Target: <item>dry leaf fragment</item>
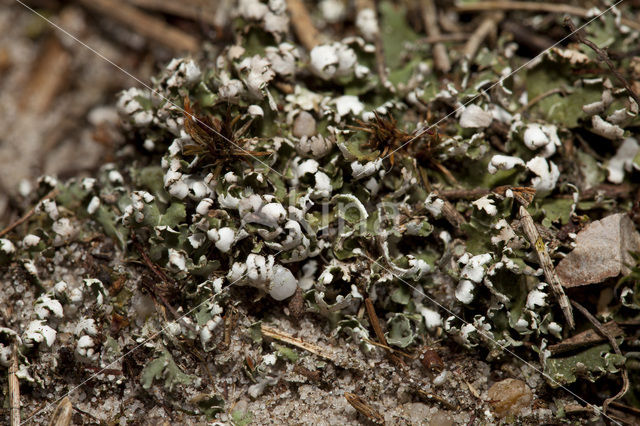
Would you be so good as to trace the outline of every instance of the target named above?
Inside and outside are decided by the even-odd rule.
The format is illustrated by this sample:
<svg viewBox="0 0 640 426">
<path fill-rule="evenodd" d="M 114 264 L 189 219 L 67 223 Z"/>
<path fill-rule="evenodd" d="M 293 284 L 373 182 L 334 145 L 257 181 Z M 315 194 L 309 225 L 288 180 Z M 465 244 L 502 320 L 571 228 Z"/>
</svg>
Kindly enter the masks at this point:
<svg viewBox="0 0 640 426">
<path fill-rule="evenodd" d="M 561 280 L 564 287 L 573 287 L 602 282 L 608 278 L 628 273 L 629 269 L 624 264 L 630 264 L 633 260 L 628 251 L 640 251 L 640 235 L 635 229 L 633 222 L 626 214 L 614 214 L 588 224 L 577 236 L 575 249 L 570 253 L 558 264 L 556 271 Z"/>
<path fill-rule="evenodd" d="M 71 403 L 68 397 L 64 397 L 57 406 L 50 420 L 49 425 L 52 426 L 67 426 L 71 424 L 72 417 L 73 413 L 73 408 Z"/>
</svg>

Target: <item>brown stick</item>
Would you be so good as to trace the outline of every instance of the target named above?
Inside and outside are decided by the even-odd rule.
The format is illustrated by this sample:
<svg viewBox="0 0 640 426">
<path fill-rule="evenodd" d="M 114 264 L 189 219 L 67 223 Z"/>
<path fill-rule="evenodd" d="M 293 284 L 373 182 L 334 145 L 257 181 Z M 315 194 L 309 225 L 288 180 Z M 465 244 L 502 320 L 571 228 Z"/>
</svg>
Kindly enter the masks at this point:
<svg viewBox="0 0 640 426">
<path fill-rule="evenodd" d="M 590 312 L 577 302 L 572 301 L 573 306 L 585 316 L 592 324 L 599 334 L 608 340 L 614 351 L 617 355 L 622 356 L 621 351 L 614 337 Z M 606 414 L 609 404 L 623 397 L 629 388 L 629 382 L 628 371 L 623 363 L 621 370 L 623 381 L 623 385 L 620 391 L 612 397 L 606 399 L 603 404 L 603 410 Z"/>
<path fill-rule="evenodd" d="M 576 28 L 569 18 L 567 17 L 564 22 L 565 24 L 573 34 L 573 37 L 579 42 L 586 45 L 594 51 L 600 60 L 605 63 L 610 70 L 625 88 L 629 94 L 635 101 L 638 107 L 640 107 L 640 98 L 634 91 L 625 77 L 618 71 L 616 67 L 610 59 L 606 50 L 600 48 L 594 43 L 588 39 L 586 37 L 583 29 L 577 30 Z"/>
<path fill-rule="evenodd" d="M 429 37 L 438 37 L 441 35 L 437 20 L 437 12 L 434 0 L 422 0 L 421 4 L 422 6 L 422 16 L 425 29 Z M 443 43 L 438 42 L 433 45 L 434 66 L 437 70 L 443 73 L 449 72 L 451 68 L 451 63 L 447 53 L 446 48 Z"/>
<path fill-rule="evenodd" d="M 376 424 L 385 424 L 384 417 L 376 410 L 365 400 L 359 396 L 349 392 L 345 392 L 344 395 L 345 398 L 350 405 L 361 414 Z"/>
<path fill-rule="evenodd" d="M 366 310 L 372 327 L 378 339 L 383 346 L 389 347 L 387 342 L 383 331 L 380 325 L 373 303 L 370 298 L 365 298 L 365 304 Z M 387 352 L 390 358 L 396 365 L 400 366 L 404 366 L 402 359 L 397 356 L 392 352 Z"/>
<path fill-rule="evenodd" d="M 306 342 L 301 339 L 294 337 L 287 333 L 267 326 L 263 324 L 261 327 L 261 331 L 263 335 L 287 343 L 331 361 L 335 363 L 336 361 L 335 356 L 322 348 L 322 347 Z"/>
<path fill-rule="evenodd" d="M 21 421 L 20 416 L 20 394 L 19 381 L 17 375 L 18 369 L 17 346 L 14 342 L 12 350 L 11 365 L 8 371 L 8 385 L 10 405 L 10 426 L 19 426 Z"/>
<path fill-rule="evenodd" d="M 196 38 L 134 7 L 117 0 L 78 0 L 83 5 L 118 21 L 121 23 L 130 27 L 140 34 L 164 45 L 176 51 L 186 51 L 193 52 L 197 50 L 200 44 Z"/>
<path fill-rule="evenodd" d="M 550 46 L 554 44 L 554 40 L 550 38 L 537 33 L 521 23 L 521 22 L 507 20 L 500 25 L 505 31 L 510 33 L 513 35 L 514 39 L 519 45 L 528 47 L 537 53 L 539 53 L 545 50 Z"/>
<path fill-rule="evenodd" d="M 502 12 L 494 12 L 489 14 L 481 23 L 465 45 L 463 49 L 463 55 L 470 60 L 475 56 L 480 46 L 488 35 L 497 30 L 497 24 L 503 19 L 504 15 Z"/>
<path fill-rule="evenodd" d="M 459 42 L 468 40 L 471 34 L 470 33 L 458 32 L 459 33 L 440 34 L 437 36 L 429 36 L 419 39 L 416 44 L 424 43 L 429 44 L 441 43 L 446 42 Z"/>
<path fill-rule="evenodd" d="M 522 228 L 530 243 L 534 247 L 541 266 L 554 295 L 558 302 L 570 329 L 575 328 L 575 323 L 570 301 L 564 292 L 562 285 L 553 265 L 545 244 L 540 235 L 531 216 L 524 206 L 520 206 L 519 212 Z"/>
<path fill-rule="evenodd" d="M 453 200 L 463 199 L 468 200 L 474 200 L 482 197 L 491 193 L 491 190 L 483 188 L 475 188 L 473 189 L 459 189 L 439 191 L 439 194 L 448 199 Z"/>
<path fill-rule="evenodd" d="M 383 86 L 388 88 L 392 87 L 389 82 L 387 73 L 382 40 L 378 23 L 377 32 L 371 38 L 370 36 L 368 41 L 373 41 L 375 48 L 376 71 Z M 377 8 L 377 3 L 372 0 L 356 0 L 355 4 L 358 14 L 365 10 L 369 9 L 379 16 Z"/>
<path fill-rule="evenodd" d="M 321 37 L 318 31 L 314 26 L 308 11 L 302 0 L 287 0 L 287 6 L 290 13 L 291 19 L 295 34 L 305 48 L 310 51 L 320 43 L 320 39 Z"/>
<path fill-rule="evenodd" d="M 59 191 L 55 188 L 46 195 L 32 208 L 19 219 L 14 222 L 1 231 L 0 232 L 0 237 L 1 237 L 12 231 L 15 228 L 23 223 L 27 220 L 34 214 L 36 207 L 40 205 L 40 203 L 46 199 L 52 198 L 56 196 Z"/>
<path fill-rule="evenodd" d="M 467 223 L 465 218 L 460 214 L 452 203 L 438 191 L 435 191 L 437 197 L 443 201 L 443 205 L 441 211 L 442 216 L 451 224 L 454 228 L 459 229 L 462 225 Z"/>
<path fill-rule="evenodd" d="M 195 0 L 183 0 L 179 1 L 171 0 L 127 0 L 127 2 L 144 9 L 156 11 L 193 20 L 198 22 L 200 21 L 215 26 L 217 26 L 215 8 L 218 2 Z"/>
<path fill-rule="evenodd" d="M 558 3 L 545 3 L 521 1 L 484 1 L 459 5 L 455 7 L 456 11 L 463 13 L 500 10 L 507 11 L 513 11 L 520 10 L 524 11 L 545 12 L 563 14 L 567 14 L 584 18 L 589 17 L 589 10 L 571 5 Z M 632 19 L 622 18 L 620 23 L 640 32 L 640 24 Z"/>
<path fill-rule="evenodd" d="M 516 112 L 516 114 L 520 114 L 527 110 L 540 101 L 545 98 L 554 94 L 562 93 L 563 95 L 566 91 L 562 88 L 553 88 L 536 96 L 532 99 L 525 105 L 519 108 Z"/>
<path fill-rule="evenodd" d="M 64 49 L 62 45 L 56 36 L 52 34 L 48 40 L 41 47 L 41 51 L 33 66 L 28 79 L 28 83 L 23 92 L 19 105 L 21 111 L 27 111 L 39 114 L 48 110 L 52 102 L 61 91 L 70 77 L 69 72 L 71 64 L 71 56 L 68 51 Z"/>
</svg>

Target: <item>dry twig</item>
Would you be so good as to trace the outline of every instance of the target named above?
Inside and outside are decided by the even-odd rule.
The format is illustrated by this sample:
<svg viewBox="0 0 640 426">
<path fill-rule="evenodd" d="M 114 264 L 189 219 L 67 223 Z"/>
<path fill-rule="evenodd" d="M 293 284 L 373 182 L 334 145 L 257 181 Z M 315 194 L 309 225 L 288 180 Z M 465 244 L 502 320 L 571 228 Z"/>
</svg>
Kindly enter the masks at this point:
<svg viewBox="0 0 640 426">
<path fill-rule="evenodd" d="M 467 223 L 466 219 L 462 215 L 449 200 L 445 197 L 439 192 L 435 191 L 436 195 L 443 201 L 443 205 L 441 211 L 442 216 L 456 229 L 460 229 L 462 225 Z"/>
<path fill-rule="evenodd" d="M 53 189 L 46 195 L 32 208 L 19 219 L 14 222 L 1 231 L 0 232 L 0 237 L 1 237 L 12 231 L 15 228 L 27 220 L 34 214 L 35 210 L 44 200 L 49 199 L 55 197 L 58 193 L 58 189 Z"/>
<path fill-rule="evenodd" d="M 422 16 L 425 29 L 429 37 L 439 37 L 441 36 L 439 27 L 437 21 L 437 13 L 434 0 L 422 0 L 421 4 L 422 8 Z M 446 48 L 441 42 L 436 42 L 433 46 L 433 52 L 435 68 L 442 73 L 446 73 L 450 71 L 451 67 L 451 63 L 447 53 Z"/>
<path fill-rule="evenodd" d="M 567 16 L 564 21 L 576 40 L 592 49 L 601 61 L 605 63 L 613 75 L 617 78 L 640 108 L 640 97 L 636 94 L 627 80 L 617 69 L 615 65 L 610 59 L 606 50 L 600 48 L 594 43 L 588 39 L 586 37 L 583 29 L 577 30 L 575 26 Z"/>
<path fill-rule="evenodd" d="M 361 397 L 352 393 L 346 392 L 344 394 L 345 398 L 349 404 L 361 414 L 370 420 L 378 424 L 385 424 L 384 417 L 376 410 L 365 400 Z"/>
<path fill-rule="evenodd" d="M 12 349 L 11 364 L 8 371 L 8 386 L 10 406 L 10 426 L 19 426 L 21 421 L 20 416 L 20 394 L 19 381 L 17 376 L 18 368 L 17 346 L 15 342 Z"/>
<path fill-rule="evenodd" d="M 183 0 L 179 1 L 171 0 L 126 0 L 130 3 L 138 7 L 168 14 L 206 23 L 214 26 L 218 26 L 215 10 L 218 2 L 213 2 L 205 0 Z"/>
<path fill-rule="evenodd" d="M 502 12 L 493 12 L 488 14 L 471 36 L 465 45 L 462 52 L 464 56 L 470 60 L 475 56 L 480 46 L 487 36 L 492 33 L 496 33 L 498 24 L 503 19 L 504 15 Z"/>
<path fill-rule="evenodd" d="M 263 324 L 261 327 L 261 331 L 263 335 L 292 345 L 331 361 L 335 363 L 335 356 L 318 345 L 311 344 L 282 331 L 269 327 Z"/>
<path fill-rule="evenodd" d="M 456 411 L 460 407 L 453 404 L 442 397 L 434 393 L 425 391 L 421 389 L 417 389 L 417 393 L 428 401 L 431 402 L 435 400 L 436 401 L 443 405 L 445 409 Z"/>
<path fill-rule="evenodd" d="M 540 235 L 531 216 L 524 206 L 520 206 L 519 212 L 522 228 L 530 243 L 534 247 L 541 266 L 554 295 L 558 302 L 570 329 L 575 328 L 575 323 L 571 307 L 571 304 L 562 287 L 562 285 L 553 265 L 545 244 Z"/>
<path fill-rule="evenodd" d="M 613 334 L 602 325 L 599 320 L 592 315 L 589 311 L 580 304 L 578 302 L 572 301 L 573 306 L 585 316 L 589 320 L 600 335 L 608 340 L 614 351 L 617 355 L 622 356 L 621 350 L 620 349 Z M 603 410 L 606 415 L 609 404 L 623 397 L 629 389 L 630 384 L 629 381 L 628 372 L 624 363 L 621 367 L 621 372 L 623 381 L 623 385 L 620 391 L 615 395 L 605 400 L 603 404 Z"/>
<path fill-rule="evenodd" d="M 387 342 L 383 331 L 381 327 L 371 299 L 367 297 L 365 300 L 365 305 L 368 316 L 372 327 L 378 339 L 383 346 L 388 348 L 389 346 Z M 393 362 L 400 367 L 405 365 L 401 358 L 394 354 L 393 351 L 387 351 L 388 355 Z"/>
<path fill-rule="evenodd" d="M 537 54 L 538 54 L 554 44 L 554 40 L 538 33 L 532 30 L 518 21 L 505 20 L 501 26 L 504 31 L 512 34 L 515 42 L 532 50 Z"/>
<path fill-rule="evenodd" d="M 383 86 L 389 88 L 394 87 L 389 83 L 384 55 L 383 45 L 379 25 L 379 23 L 377 30 L 372 40 L 375 46 L 376 71 Z M 356 8 L 359 14 L 363 11 L 369 9 L 378 16 L 377 3 L 372 0 L 356 0 Z M 363 36 L 367 37 L 364 33 Z"/>
<path fill-rule="evenodd" d="M 586 18 L 590 16 L 590 10 L 579 7 L 561 3 L 548 3 L 520 1 L 482 1 L 478 2 L 456 5 L 456 10 L 463 13 L 470 12 L 493 11 L 499 10 L 508 11 L 514 11 L 519 10 L 523 11 L 546 12 L 560 14 L 566 14 Z M 640 23 L 631 19 L 622 17 L 621 23 L 635 30 L 640 31 Z"/>
<path fill-rule="evenodd" d="M 562 88 L 557 87 L 544 92 L 536 96 L 532 99 L 525 105 L 519 108 L 516 112 L 516 114 L 520 114 L 527 110 L 539 102 L 543 99 L 554 94 L 564 94 L 567 92 Z"/>
<path fill-rule="evenodd" d="M 138 33 L 162 44 L 176 51 L 185 51 L 194 52 L 199 48 L 200 44 L 196 38 L 134 7 L 117 0 L 78 0 L 83 5 L 118 21 L 132 28 Z"/>
<path fill-rule="evenodd" d="M 321 37 L 318 31 L 314 26 L 308 11 L 303 1 L 301 0 L 287 0 L 287 6 L 290 13 L 291 19 L 295 34 L 303 46 L 309 51 L 310 51 L 316 46 L 321 43 Z"/>
<path fill-rule="evenodd" d="M 444 190 L 439 192 L 440 195 L 446 199 L 455 200 L 463 199 L 468 200 L 474 200 L 482 197 L 491 193 L 491 190 L 483 188 L 476 188 L 472 189 L 462 189 Z"/>
<path fill-rule="evenodd" d="M 22 111 L 28 111 L 37 114 L 47 111 L 55 98 L 62 90 L 69 78 L 69 71 L 71 64 L 71 56 L 67 50 L 61 44 L 56 35 L 52 35 L 43 45 L 37 59 L 34 63 L 21 99 L 19 106 Z"/>
<path fill-rule="evenodd" d="M 429 36 L 419 39 L 415 44 L 420 44 L 424 43 L 428 44 L 432 44 L 448 42 L 460 42 L 468 40 L 471 34 L 463 32 L 458 32 L 456 33 L 440 34 L 437 36 Z"/>
</svg>

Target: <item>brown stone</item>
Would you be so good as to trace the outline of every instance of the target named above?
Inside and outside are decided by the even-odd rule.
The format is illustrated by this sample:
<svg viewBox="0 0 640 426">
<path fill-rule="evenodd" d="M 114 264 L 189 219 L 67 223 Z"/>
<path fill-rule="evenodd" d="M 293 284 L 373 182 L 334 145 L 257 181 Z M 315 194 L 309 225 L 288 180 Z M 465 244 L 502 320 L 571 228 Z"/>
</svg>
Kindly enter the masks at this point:
<svg viewBox="0 0 640 426">
<path fill-rule="evenodd" d="M 296 117 L 294 121 L 293 126 L 292 132 L 294 136 L 300 138 L 304 136 L 311 137 L 317 133 L 316 125 L 316 121 L 312 115 L 305 111 L 301 111 Z"/>
<path fill-rule="evenodd" d="M 524 381 L 509 378 L 496 383 L 491 386 L 488 391 L 488 396 L 493 409 L 497 416 L 502 417 L 509 415 L 515 415 L 524 414 L 525 410 L 530 407 L 533 401 L 533 394 Z"/>
</svg>

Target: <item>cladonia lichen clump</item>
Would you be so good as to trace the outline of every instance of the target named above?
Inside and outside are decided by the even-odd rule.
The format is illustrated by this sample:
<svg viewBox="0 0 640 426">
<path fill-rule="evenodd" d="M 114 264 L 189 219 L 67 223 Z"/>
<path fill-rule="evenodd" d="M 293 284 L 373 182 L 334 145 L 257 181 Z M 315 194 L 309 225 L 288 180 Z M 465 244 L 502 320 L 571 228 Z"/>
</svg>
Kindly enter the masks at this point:
<svg viewBox="0 0 640 426">
<path fill-rule="evenodd" d="M 575 248 L 575 236 L 586 222 L 607 215 L 617 194 L 602 182 L 621 183 L 638 171 L 637 104 L 609 79 L 586 78 L 594 66 L 592 57 L 567 49 L 552 49 L 528 68 L 526 78 L 504 79 L 524 62 L 511 39 L 500 39 L 493 50 L 483 49 L 470 56 L 455 51 L 456 69 L 437 75 L 432 54 L 419 45 L 416 31 L 406 23 L 404 7 L 381 1 L 380 14 L 367 7 L 354 14 L 352 35 L 302 46 L 289 30 L 288 1 L 242 0 L 233 9 L 234 42 L 198 56 L 172 59 L 153 81 L 152 89 L 131 88 L 120 93 L 117 105 L 129 141 L 120 146 L 116 162 L 103 165 L 95 177 L 59 182 L 52 178 L 40 179 L 37 194 L 46 198 L 38 204 L 22 238 L 0 240 L 0 265 L 19 264 L 38 293 L 32 300 L 33 314 L 19 339 L 31 351 L 53 347 L 59 335 L 74 345 L 73 355 L 86 365 L 123 352 L 125 345 L 143 344 L 154 357 L 139 374 L 144 390 L 160 379 L 169 388 L 202 380 L 184 372 L 168 347 L 184 343 L 209 353 L 228 344 L 235 306 L 260 302 L 298 318 L 306 313 L 327 322 L 335 333 L 357 343 L 366 354 L 379 349 L 372 343 L 374 315 L 364 309 L 368 300 L 379 314 L 387 345 L 409 351 L 448 336 L 467 348 L 485 346 L 490 361 L 507 348 L 527 350 L 560 385 L 574 381 L 581 374 L 593 380 L 621 365 L 623 358 L 606 345 L 561 358 L 548 349 L 573 332 L 560 306 L 559 287 L 548 267 Z M 96 231 L 116 247 L 108 268 L 89 265 L 80 277 L 67 273 L 43 281 L 43 257 L 75 263 L 73 245 L 94 243 Z M 252 383 L 247 392 L 255 398 L 280 379 L 270 372 L 280 359 L 298 359 L 293 351 L 279 348 L 256 363 L 248 356 L 245 361 Z M 627 283 L 621 292 L 608 294 L 611 306 L 598 312 L 609 319 L 638 308 L 638 289 Z M 321 1 L 318 12 L 329 22 L 345 23 L 345 2 Z M 142 328 L 141 334 L 117 341 L 104 335 L 105 326 L 117 331 L 131 322 Z M 162 340 L 146 342 L 155 331 L 151 319 L 157 305 L 163 313 Z M 146 268 L 146 275 L 132 279 L 118 261 Z M 583 133 L 617 144 L 593 154 L 596 139 L 584 141 Z M 533 240 L 525 229 L 529 219 L 540 238 Z M 60 325 L 67 316 L 77 317 L 73 327 Z M 135 292 L 121 284 L 130 279 L 138 286 Z M 8 353 L 0 345 L 0 362 L 5 365 Z M 594 368 L 577 365 L 598 357 Z M 553 78 L 542 71 L 553 66 Z M 548 89 L 561 84 L 562 92 Z M 449 375 L 440 374 L 439 386 Z M 600 25 L 615 25 L 604 18 Z"/>
</svg>

